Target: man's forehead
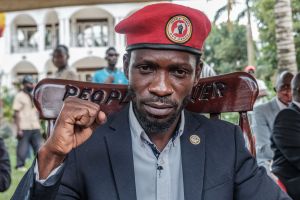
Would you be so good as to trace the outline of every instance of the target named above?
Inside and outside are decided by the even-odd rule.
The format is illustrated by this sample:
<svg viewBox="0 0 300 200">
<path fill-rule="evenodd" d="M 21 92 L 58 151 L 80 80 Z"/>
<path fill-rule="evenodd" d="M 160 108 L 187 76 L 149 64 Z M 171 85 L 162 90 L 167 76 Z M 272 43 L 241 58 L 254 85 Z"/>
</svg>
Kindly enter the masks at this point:
<svg viewBox="0 0 300 200">
<path fill-rule="evenodd" d="M 153 62 L 160 60 L 167 60 L 171 63 L 172 62 L 176 63 L 177 62 L 195 62 L 196 60 L 196 55 L 189 52 L 173 50 L 153 49 L 137 49 L 131 51 L 131 59 L 134 63 L 134 61 L 142 60 L 155 61 Z"/>
<path fill-rule="evenodd" d="M 53 52 L 53 56 L 56 55 L 67 55 L 66 49 L 65 51 L 63 48 L 59 48 L 57 49 Z"/>
<path fill-rule="evenodd" d="M 107 51 L 108 55 L 110 53 L 116 53 L 116 50 L 115 49 L 111 49 Z"/>
<path fill-rule="evenodd" d="M 141 56 L 145 57 L 146 56 L 150 56 L 154 55 L 161 56 L 163 56 L 161 57 L 169 55 L 180 56 L 195 56 L 195 54 L 190 53 L 190 52 L 174 50 L 166 49 L 135 49 L 131 51 L 131 54 L 138 55 L 136 56 Z"/>
</svg>

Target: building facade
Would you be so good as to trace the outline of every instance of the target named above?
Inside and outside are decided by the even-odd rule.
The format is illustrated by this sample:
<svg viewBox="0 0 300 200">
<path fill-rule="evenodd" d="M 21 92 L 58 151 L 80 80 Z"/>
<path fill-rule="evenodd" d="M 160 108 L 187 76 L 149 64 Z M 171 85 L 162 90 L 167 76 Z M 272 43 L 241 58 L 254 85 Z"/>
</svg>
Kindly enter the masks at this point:
<svg viewBox="0 0 300 200">
<path fill-rule="evenodd" d="M 12 86 L 14 82 L 18 82 L 25 75 L 31 74 L 38 80 L 52 75 L 56 69 L 53 65 L 51 59 L 52 50 L 59 44 L 63 44 L 69 47 L 70 55 L 69 63 L 70 67 L 76 69 L 80 76 L 80 80 L 85 81 L 89 81 L 95 70 L 106 66 L 106 62 L 104 58 L 106 49 L 110 46 L 115 46 L 121 56 L 125 51 L 125 39 L 124 35 L 116 34 L 114 28 L 116 24 L 136 10 L 148 3 L 123 3 L 121 4 L 102 4 L 90 6 L 84 6 L 64 7 L 47 9 L 31 10 L 6 13 L 5 31 L 2 39 L 4 44 L 1 57 L 0 68 L 0 72 L 2 75 L 1 85 Z M 122 60 L 120 56 L 117 66 L 122 67 Z"/>
</svg>

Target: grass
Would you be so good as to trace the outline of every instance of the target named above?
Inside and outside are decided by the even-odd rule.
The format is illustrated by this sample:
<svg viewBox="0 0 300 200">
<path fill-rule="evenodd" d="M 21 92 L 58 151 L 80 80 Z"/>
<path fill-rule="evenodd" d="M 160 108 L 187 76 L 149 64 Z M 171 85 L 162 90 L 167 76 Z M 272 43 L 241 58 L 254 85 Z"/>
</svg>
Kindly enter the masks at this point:
<svg viewBox="0 0 300 200">
<path fill-rule="evenodd" d="M 16 160 L 16 147 L 17 141 L 15 138 L 11 137 L 7 139 L 6 138 L 5 143 L 7 148 L 8 148 L 10 159 L 11 167 L 12 171 L 11 175 L 12 181 L 9 189 L 3 193 L 0 193 L 0 200 L 7 200 L 11 199 L 12 195 L 14 194 L 15 190 L 19 183 L 21 179 L 26 172 L 22 172 L 15 170 Z M 26 163 L 26 167 L 29 168 L 31 166 L 33 159 L 32 157 L 31 159 L 27 159 Z"/>
</svg>

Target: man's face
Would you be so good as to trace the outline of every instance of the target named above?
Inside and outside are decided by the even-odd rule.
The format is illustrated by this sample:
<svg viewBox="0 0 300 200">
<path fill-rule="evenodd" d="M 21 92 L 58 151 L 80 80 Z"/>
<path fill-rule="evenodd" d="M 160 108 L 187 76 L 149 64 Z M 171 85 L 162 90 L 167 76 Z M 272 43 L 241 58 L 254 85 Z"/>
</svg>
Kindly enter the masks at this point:
<svg viewBox="0 0 300 200">
<path fill-rule="evenodd" d="M 24 84 L 24 89 L 28 92 L 30 93 L 30 91 L 31 93 L 34 88 L 34 84 L 32 83 L 24 83 L 23 86 Z"/>
<path fill-rule="evenodd" d="M 193 86 L 197 83 L 200 71 L 200 67 L 196 65 L 196 56 L 190 53 L 170 50 L 159 50 L 141 49 L 132 51 L 129 63 L 124 61 L 125 72 L 129 81 L 129 88 L 133 95 L 132 102 L 135 113 L 141 125 L 147 133 L 153 133 L 164 132 L 170 128 L 172 124 L 174 124 L 180 115 L 180 113 L 187 102 L 188 102 Z"/>
<path fill-rule="evenodd" d="M 114 50 L 109 50 L 106 55 L 106 59 L 108 63 L 109 66 L 115 66 L 118 60 L 118 58 L 119 54 Z"/>
<path fill-rule="evenodd" d="M 53 57 L 52 59 L 53 63 L 56 67 L 60 69 L 61 68 L 63 68 L 67 66 L 69 56 L 67 54 L 64 50 L 57 50 L 53 53 Z"/>
<path fill-rule="evenodd" d="M 286 105 L 292 101 L 291 86 L 291 81 L 293 77 L 292 74 L 286 74 L 279 82 L 279 83 L 276 89 L 277 92 L 277 96 L 280 101 Z"/>
</svg>

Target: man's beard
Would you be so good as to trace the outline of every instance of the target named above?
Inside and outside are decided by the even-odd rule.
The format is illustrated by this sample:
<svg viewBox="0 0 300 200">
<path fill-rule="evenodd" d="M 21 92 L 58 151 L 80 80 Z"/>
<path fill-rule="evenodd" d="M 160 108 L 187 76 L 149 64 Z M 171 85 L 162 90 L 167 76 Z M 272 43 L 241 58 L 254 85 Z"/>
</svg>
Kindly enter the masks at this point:
<svg viewBox="0 0 300 200">
<path fill-rule="evenodd" d="M 145 103 L 153 102 L 157 102 L 164 103 L 170 105 L 172 105 L 176 111 L 171 114 L 171 115 L 164 119 L 157 118 L 153 117 L 148 114 L 143 110 L 138 107 L 136 96 L 135 92 L 130 88 L 129 87 L 129 92 L 132 97 L 132 102 L 133 110 L 137 119 L 142 127 L 146 133 L 153 134 L 162 134 L 166 132 L 173 124 L 176 120 L 178 116 L 180 116 L 181 112 L 188 103 L 189 103 L 190 99 L 190 95 L 186 96 L 183 100 L 181 104 L 173 100 L 169 97 L 161 97 L 153 95 L 152 95 L 147 98 L 141 99 L 139 103 L 141 105 Z"/>
</svg>

